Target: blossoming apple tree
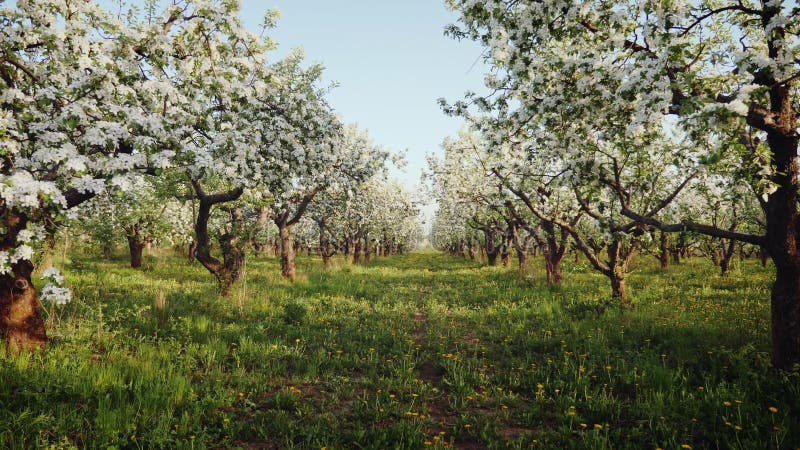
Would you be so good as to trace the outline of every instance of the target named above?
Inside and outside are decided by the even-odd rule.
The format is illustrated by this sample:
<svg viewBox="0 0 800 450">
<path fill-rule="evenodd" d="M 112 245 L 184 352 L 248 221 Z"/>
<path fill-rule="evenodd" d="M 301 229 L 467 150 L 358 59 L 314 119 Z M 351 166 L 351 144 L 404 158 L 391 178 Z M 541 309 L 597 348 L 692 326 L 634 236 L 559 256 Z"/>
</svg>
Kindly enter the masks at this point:
<svg viewBox="0 0 800 450">
<path fill-rule="evenodd" d="M 641 214 L 629 205 L 625 191 L 607 183 L 617 197 L 619 213 L 633 220 L 666 231 L 692 231 L 763 246 L 777 267 L 772 293 L 773 364 L 777 367 L 788 367 L 800 361 L 800 264 L 797 171 L 798 133 L 797 110 L 800 69 L 800 21 L 796 20 L 800 7 L 794 2 L 777 0 L 765 2 L 743 1 L 589 2 L 565 1 L 450 0 L 448 4 L 460 13 L 460 24 L 449 29 L 454 36 L 478 40 L 486 45 L 495 70 L 486 81 L 500 94 L 494 99 L 472 98 L 478 106 L 520 107 L 517 118 L 523 121 L 562 105 L 568 105 L 570 122 L 590 124 L 590 130 L 609 130 L 609 119 L 621 110 L 632 110 L 631 118 L 610 128 L 624 126 L 629 137 L 646 125 L 669 122 L 706 156 L 705 162 L 713 163 L 717 156 L 737 152 L 758 167 L 744 181 L 756 185 L 766 221 L 764 234 L 739 232 L 684 218 L 671 223 L 656 215 Z M 563 156 L 570 159 L 576 152 L 567 147 Z M 457 110 L 468 108 L 468 101 L 456 105 Z M 713 135 L 713 145 L 705 146 Z"/>
</svg>

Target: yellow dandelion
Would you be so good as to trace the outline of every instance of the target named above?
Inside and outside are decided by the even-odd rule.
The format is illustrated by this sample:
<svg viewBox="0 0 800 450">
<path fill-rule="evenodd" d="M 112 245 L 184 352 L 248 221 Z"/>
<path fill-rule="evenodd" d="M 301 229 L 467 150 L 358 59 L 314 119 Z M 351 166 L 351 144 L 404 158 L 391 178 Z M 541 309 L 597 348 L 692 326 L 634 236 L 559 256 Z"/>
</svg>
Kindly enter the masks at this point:
<svg viewBox="0 0 800 450">
<path fill-rule="evenodd" d="M 727 401 L 724 401 L 723 404 L 725 407 L 729 407 L 731 406 L 731 402 Z"/>
<path fill-rule="evenodd" d="M 602 430 L 603 428 L 604 427 L 600 424 L 594 424 L 594 428 L 598 430 Z"/>
<path fill-rule="evenodd" d="M 778 408 L 774 407 L 775 406 L 771 406 L 767 409 L 773 414 L 778 412 Z"/>
</svg>

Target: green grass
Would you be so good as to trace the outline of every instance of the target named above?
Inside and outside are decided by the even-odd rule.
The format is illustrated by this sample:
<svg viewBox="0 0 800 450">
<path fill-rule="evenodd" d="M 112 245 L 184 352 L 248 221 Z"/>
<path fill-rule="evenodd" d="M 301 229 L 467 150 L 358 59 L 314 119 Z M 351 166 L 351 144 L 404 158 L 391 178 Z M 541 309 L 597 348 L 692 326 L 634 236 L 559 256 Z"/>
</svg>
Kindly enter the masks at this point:
<svg viewBox="0 0 800 450">
<path fill-rule="evenodd" d="M 292 284 L 280 279 L 276 260 L 248 258 L 245 279 L 226 300 L 218 297 L 211 276 L 201 267 L 174 256 L 148 259 L 143 271 L 127 269 L 123 258 L 105 262 L 75 250 L 63 264 L 75 301 L 46 315 L 52 343 L 44 353 L 0 358 L 0 448 L 417 448 L 450 446 L 460 448 L 682 448 L 800 448 L 800 378 L 797 373 L 776 373 L 769 368 L 769 281 L 773 273 L 748 260 L 724 278 L 705 260 L 691 260 L 661 273 L 652 259 L 641 258 L 629 282 L 636 308 L 621 309 L 609 304 L 607 281 L 580 262 L 568 264 L 563 287 L 547 288 L 539 260 L 527 275 L 427 252 L 376 260 L 366 267 L 346 267 L 326 273 L 317 258 L 301 257 L 298 267 L 304 278 Z"/>
</svg>

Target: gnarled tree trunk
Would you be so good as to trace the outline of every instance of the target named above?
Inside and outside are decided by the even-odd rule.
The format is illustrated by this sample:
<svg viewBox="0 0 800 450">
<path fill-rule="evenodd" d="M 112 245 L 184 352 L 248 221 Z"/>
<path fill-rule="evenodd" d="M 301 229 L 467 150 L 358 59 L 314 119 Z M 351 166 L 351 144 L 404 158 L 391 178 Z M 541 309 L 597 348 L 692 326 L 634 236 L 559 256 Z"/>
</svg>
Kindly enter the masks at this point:
<svg viewBox="0 0 800 450">
<path fill-rule="evenodd" d="M 214 205 L 233 201 L 238 199 L 243 194 L 243 188 L 238 188 L 219 194 L 206 194 L 197 180 L 191 180 L 196 195 L 200 202 L 195 224 L 196 249 L 194 253 L 195 257 L 218 281 L 220 294 L 224 296 L 228 296 L 231 286 L 242 272 L 230 272 L 237 267 L 230 259 L 231 255 L 225 255 L 226 248 L 223 247 L 223 258 L 222 262 L 211 255 L 210 240 L 208 232 L 208 222 L 210 218 L 211 209 Z M 241 209 L 235 207 L 232 211 L 232 233 L 236 234 L 241 221 Z M 231 242 L 233 238 L 225 238 L 226 245 Z M 219 239 L 222 245 L 222 238 Z M 231 248 L 227 248 L 230 253 Z M 238 240 L 234 243 L 238 244 Z"/>
<path fill-rule="evenodd" d="M 0 331 L 3 336 L 8 353 L 16 354 L 24 350 L 33 350 L 43 348 L 47 342 L 47 336 L 43 321 L 40 314 L 40 306 L 38 294 L 32 282 L 31 275 L 35 266 L 29 261 L 23 260 L 11 265 L 11 272 L 0 275 Z M 16 247 L 18 233 L 27 226 L 27 217 L 14 211 L 4 210 L 5 216 L 3 220 L 6 230 L 0 242 L 0 250 L 9 251 Z"/>
</svg>

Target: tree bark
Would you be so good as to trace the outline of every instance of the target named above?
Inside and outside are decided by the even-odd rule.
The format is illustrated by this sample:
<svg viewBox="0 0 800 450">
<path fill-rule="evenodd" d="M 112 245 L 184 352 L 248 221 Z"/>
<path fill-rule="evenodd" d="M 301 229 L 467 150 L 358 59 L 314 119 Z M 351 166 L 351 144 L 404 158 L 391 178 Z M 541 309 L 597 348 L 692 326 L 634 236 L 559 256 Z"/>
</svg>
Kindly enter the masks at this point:
<svg viewBox="0 0 800 450">
<path fill-rule="evenodd" d="M 609 260 L 608 265 L 609 270 L 605 273 L 610 280 L 612 292 L 612 298 L 618 301 L 623 305 L 630 306 L 625 280 L 628 262 L 633 252 L 632 248 L 625 248 L 621 242 L 615 240 L 608 246 L 607 251 Z"/>
<path fill-rule="evenodd" d="M 29 261 L 23 260 L 11 265 L 11 272 L 0 275 L 0 331 L 4 338 L 7 353 L 16 354 L 24 350 L 34 350 L 43 348 L 47 342 L 47 336 L 44 324 L 40 314 L 40 304 L 38 294 L 32 282 L 31 275 L 35 266 Z M 4 209 L 5 216 L 3 220 L 6 229 L 4 235 L 0 241 L 0 250 L 9 251 L 16 247 L 18 233 L 27 226 L 27 219 L 24 215 Z"/>
<path fill-rule="evenodd" d="M 734 254 L 735 246 L 737 241 L 730 239 L 720 239 L 721 253 L 721 257 L 719 263 L 721 271 L 721 275 L 726 275 L 730 267 L 730 262 Z"/>
<path fill-rule="evenodd" d="M 364 238 L 364 261 L 365 263 L 369 263 L 372 257 L 372 253 L 368 233 L 365 233 Z"/>
<path fill-rule="evenodd" d="M 496 245 L 495 240 L 495 235 L 496 233 L 494 229 L 487 227 L 483 229 L 485 241 L 484 246 L 487 259 L 490 266 L 497 266 L 498 264 L 497 258 L 500 250 Z"/>
<path fill-rule="evenodd" d="M 354 247 L 353 254 L 354 264 L 359 264 L 361 263 L 361 259 L 362 247 L 361 240 L 359 236 L 356 236 L 353 241 L 354 241 Z"/>
<path fill-rule="evenodd" d="M 28 261 L 12 264 L 12 273 L 0 275 L 0 329 L 4 337 L 7 353 L 16 354 L 24 350 L 33 350 L 43 348 L 47 342 L 47 338 L 44 322 L 39 314 L 40 306 L 38 294 L 31 280 L 33 265 Z"/>
<path fill-rule="evenodd" d="M 280 220 L 275 222 L 279 230 L 281 257 L 281 275 L 291 281 L 295 281 L 296 273 L 294 241 L 291 231 L 292 226 L 287 224 L 285 220 Z"/>
<path fill-rule="evenodd" d="M 669 241 L 669 236 L 666 232 L 662 231 L 660 232 L 659 255 L 660 269 L 665 270 L 670 266 Z"/>
<path fill-rule="evenodd" d="M 194 253 L 195 257 L 218 281 L 220 294 L 224 296 L 228 296 L 231 285 L 237 280 L 239 274 L 230 272 L 231 267 L 236 266 L 227 262 L 224 248 L 222 262 L 211 255 L 210 240 L 208 232 L 208 225 L 213 205 L 229 202 L 236 200 L 242 195 L 244 189 L 238 188 L 222 193 L 209 195 L 204 192 L 198 180 L 192 180 L 192 185 L 200 202 L 195 224 L 195 235 L 197 246 Z M 232 216 L 233 230 L 237 229 L 239 219 L 234 211 Z M 240 208 L 234 208 L 238 210 L 241 215 Z"/>
<path fill-rule="evenodd" d="M 798 201 L 798 168 L 797 153 L 798 149 L 797 118 L 792 102 L 791 87 L 787 84 L 770 87 L 771 110 L 779 113 L 776 121 L 782 126 L 780 130 L 768 129 L 767 140 L 773 155 L 774 173 L 772 180 L 778 188 L 769 195 L 765 205 L 766 229 L 764 244 L 776 267 L 776 275 L 771 294 L 772 332 L 773 351 L 772 360 L 775 367 L 782 368 L 789 368 L 795 363 L 800 363 L 800 250 L 800 237 L 797 205 Z M 772 48 L 769 53 L 778 52 Z"/>
<path fill-rule="evenodd" d="M 193 240 L 189 243 L 188 248 L 188 259 L 191 264 L 195 261 L 195 254 L 197 250 L 198 246 L 197 241 Z"/>
<path fill-rule="evenodd" d="M 146 244 L 143 241 L 141 233 L 139 229 L 139 223 L 131 225 L 128 231 L 127 240 L 128 240 L 130 257 L 130 268 L 140 268 L 142 265 L 143 250 Z"/>
<path fill-rule="evenodd" d="M 546 254 L 545 257 L 547 279 L 547 283 L 551 285 L 556 285 L 560 284 L 563 278 L 562 274 L 561 263 L 563 257 L 563 252 L 560 256 L 556 254 Z"/>
<path fill-rule="evenodd" d="M 510 267 L 511 249 L 511 238 L 508 232 L 506 232 L 503 237 L 503 241 L 501 245 L 501 258 L 503 267 Z"/>
</svg>

